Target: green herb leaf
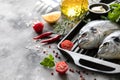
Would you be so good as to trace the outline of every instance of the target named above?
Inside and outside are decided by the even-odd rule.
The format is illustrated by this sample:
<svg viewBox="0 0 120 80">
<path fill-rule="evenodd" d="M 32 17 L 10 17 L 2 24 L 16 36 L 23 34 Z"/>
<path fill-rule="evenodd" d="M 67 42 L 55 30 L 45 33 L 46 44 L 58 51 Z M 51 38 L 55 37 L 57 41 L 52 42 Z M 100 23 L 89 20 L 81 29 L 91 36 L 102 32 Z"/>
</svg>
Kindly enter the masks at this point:
<svg viewBox="0 0 120 80">
<path fill-rule="evenodd" d="M 108 14 L 108 19 L 114 22 L 118 22 L 116 23 L 120 22 L 120 3 L 114 3 L 110 5 L 111 10 Z"/>
<path fill-rule="evenodd" d="M 50 54 L 49 56 L 44 58 L 42 62 L 39 63 L 45 67 L 51 68 L 55 66 L 54 59 L 54 57 Z"/>
</svg>

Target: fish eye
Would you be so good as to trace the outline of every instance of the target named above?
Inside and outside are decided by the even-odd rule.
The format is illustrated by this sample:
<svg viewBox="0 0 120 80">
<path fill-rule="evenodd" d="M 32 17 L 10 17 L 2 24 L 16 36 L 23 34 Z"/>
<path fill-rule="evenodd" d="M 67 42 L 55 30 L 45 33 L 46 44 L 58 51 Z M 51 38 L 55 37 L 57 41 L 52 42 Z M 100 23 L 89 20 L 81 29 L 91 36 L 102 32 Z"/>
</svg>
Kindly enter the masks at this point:
<svg viewBox="0 0 120 80">
<path fill-rule="evenodd" d="M 83 37 L 87 36 L 87 33 L 84 33 L 80 36 Z"/>
<path fill-rule="evenodd" d="M 102 45 L 105 46 L 110 45 L 108 44 L 110 43 L 106 42 Z"/>
<path fill-rule="evenodd" d="M 120 41 L 119 37 L 114 37 L 116 36 L 112 37 L 114 42 L 115 42 L 116 45 L 120 45 Z"/>
<path fill-rule="evenodd" d="M 120 42 L 120 41 L 119 37 L 115 37 L 114 40 L 116 42 Z"/>
<path fill-rule="evenodd" d="M 93 27 L 92 27 L 89 29 L 93 32 L 91 33 L 96 33 L 97 31 L 97 29 Z"/>
</svg>

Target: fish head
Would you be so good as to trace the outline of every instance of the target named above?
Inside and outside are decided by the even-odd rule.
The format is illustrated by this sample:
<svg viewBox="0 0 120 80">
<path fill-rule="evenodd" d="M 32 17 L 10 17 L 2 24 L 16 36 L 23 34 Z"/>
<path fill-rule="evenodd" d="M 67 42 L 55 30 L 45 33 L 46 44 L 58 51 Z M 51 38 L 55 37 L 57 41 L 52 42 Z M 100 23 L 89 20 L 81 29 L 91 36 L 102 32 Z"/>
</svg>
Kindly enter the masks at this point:
<svg viewBox="0 0 120 80">
<path fill-rule="evenodd" d="M 87 28 L 85 27 L 84 27 L 80 30 L 78 39 L 78 43 L 80 48 L 89 49 L 91 49 L 98 46 L 99 40 L 99 34 L 98 29 L 92 26 Z"/>
<path fill-rule="evenodd" d="M 118 53 L 120 53 L 119 50 L 120 52 L 119 48 L 120 50 L 120 38 L 117 36 L 113 36 L 111 37 L 105 38 L 105 40 L 103 42 L 100 46 L 98 52 L 98 56 L 104 58 L 108 59 L 117 58 L 118 56 L 117 57 Z M 118 55 L 120 56 L 120 54 Z"/>
</svg>

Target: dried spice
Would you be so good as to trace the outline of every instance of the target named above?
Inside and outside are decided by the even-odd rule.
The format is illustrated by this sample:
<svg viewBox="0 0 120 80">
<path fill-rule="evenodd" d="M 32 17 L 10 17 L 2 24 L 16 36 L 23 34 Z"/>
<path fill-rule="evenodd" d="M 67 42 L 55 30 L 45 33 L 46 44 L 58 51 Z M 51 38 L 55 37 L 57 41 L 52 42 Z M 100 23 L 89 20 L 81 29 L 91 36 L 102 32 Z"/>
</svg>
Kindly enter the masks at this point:
<svg viewBox="0 0 120 80">
<path fill-rule="evenodd" d="M 76 23 L 73 22 L 75 21 L 71 21 L 65 18 L 63 18 L 63 20 L 57 23 L 53 26 L 54 28 L 54 32 L 61 35 L 65 36 L 74 26 Z"/>
</svg>

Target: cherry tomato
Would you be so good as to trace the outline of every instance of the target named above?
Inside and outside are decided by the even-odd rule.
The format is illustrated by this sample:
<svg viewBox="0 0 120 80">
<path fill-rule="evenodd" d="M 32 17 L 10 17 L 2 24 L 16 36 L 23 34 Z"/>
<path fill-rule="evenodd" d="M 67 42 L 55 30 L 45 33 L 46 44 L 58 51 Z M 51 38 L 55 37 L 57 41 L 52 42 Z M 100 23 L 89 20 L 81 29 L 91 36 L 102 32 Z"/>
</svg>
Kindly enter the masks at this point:
<svg viewBox="0 0 120 80">
<path fill-rule="evenodd" d="M 68 50 L 71 50 L 74 44 L 72 44 L 74 43 L 69 40 L 63 40 L 65 41 L 61 42 L 61 48 Z"/>
<path fill-rule="evenodd" d="M 44 26 L 45 25 L 41 22 L 34 24 L 33 28 L 35 32 L 39 34 L 40 33 L 42 33 Z"/>
<path fill-rule="evenodd" d="M 61 61 L 56 63 L 56 67 L 55 67 L 57 72 L 61 74 L 65 74 L 68 69 L 68 66 L 66 62 L 65 61 Z"/>
</svg>

